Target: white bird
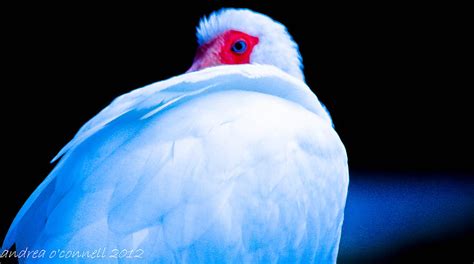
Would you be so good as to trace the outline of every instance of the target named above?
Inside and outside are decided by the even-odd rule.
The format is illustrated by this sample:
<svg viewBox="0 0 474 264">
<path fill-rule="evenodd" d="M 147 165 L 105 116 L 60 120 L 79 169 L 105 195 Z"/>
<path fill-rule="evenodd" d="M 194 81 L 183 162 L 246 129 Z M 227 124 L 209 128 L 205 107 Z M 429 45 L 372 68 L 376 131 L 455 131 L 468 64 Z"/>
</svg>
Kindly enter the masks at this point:
<svg viewBox="0 0 474 264">
<path fill-rule="evenodd" d="M 329 114 L 304 82 L 301 60 L 297 46 L 283 25 L 264 15 L 244 9 L 223 9 L 201 20 L 197 30 L 199 48 L 193 64 L 188 73 L 135 90 L 118 98 L 82 127 L 76 135 L 60 152 L 54 160 L 61 159 L 52 172 L 28 199 L 12 223 L 3 245 L 4 251 L 16 245 L 17 254 L 22 250 L 43 250 L 43 257 L 18 256 L 20 263 L 33 263 L 72 261 L 83 263 L 229 262 L 250 263 L 300 262 L 335 263 L 337 255 L 348 184 L 347 158 L 343 144 L 333 128 Z"/>
</svg>

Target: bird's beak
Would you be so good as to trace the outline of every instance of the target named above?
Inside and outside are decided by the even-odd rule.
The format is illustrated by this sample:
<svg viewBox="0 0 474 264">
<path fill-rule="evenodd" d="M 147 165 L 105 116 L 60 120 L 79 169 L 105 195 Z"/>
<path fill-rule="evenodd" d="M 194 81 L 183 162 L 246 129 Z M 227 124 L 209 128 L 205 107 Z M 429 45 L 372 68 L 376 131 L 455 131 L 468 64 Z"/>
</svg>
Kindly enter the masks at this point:
<svg viewBox="0 0 474 264">
<path fill-rule="evenodd" d="M 187 72 L 191 72 L 198 71 L 202 69 L 214 66 L 217 66 L 222 64 L 220 57 L 220 52 L 223 45 L 223 40 L 219 37 L 207 43 L 200 46 L 197 51 L 192 65 Z"/>
</svg>

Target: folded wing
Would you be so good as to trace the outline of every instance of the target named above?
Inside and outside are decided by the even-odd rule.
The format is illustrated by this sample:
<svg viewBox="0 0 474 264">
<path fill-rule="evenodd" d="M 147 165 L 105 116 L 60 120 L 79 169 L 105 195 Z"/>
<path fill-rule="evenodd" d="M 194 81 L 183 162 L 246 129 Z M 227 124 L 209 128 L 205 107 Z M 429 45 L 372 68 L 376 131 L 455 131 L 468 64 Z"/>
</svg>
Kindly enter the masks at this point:
<svg viewBox="0 0 474 264">
<path fill-rule="evenodd" d="M 244 65 L 215 67 L 199 72 L 184 75 L 139 89 L 119 98 L 85 125 L 74 138 L 58 155 L 64 155 L 58 165 L 27 201 L 15 219 L 4 242 L 5 249 L 16 242 L 17 248 L 31 248 L 85 250 L 103 247 L 114 248 L 141 248 L 148 260 L 162 261 L 211 260 L 228 260 L 234 258 L 240 260 L 334 260 L 338 244 L 347 188 L 347 162 L 344 148 L 333 128 L 328 114 L 305 84 L 272 67 Z"/>
</svg>

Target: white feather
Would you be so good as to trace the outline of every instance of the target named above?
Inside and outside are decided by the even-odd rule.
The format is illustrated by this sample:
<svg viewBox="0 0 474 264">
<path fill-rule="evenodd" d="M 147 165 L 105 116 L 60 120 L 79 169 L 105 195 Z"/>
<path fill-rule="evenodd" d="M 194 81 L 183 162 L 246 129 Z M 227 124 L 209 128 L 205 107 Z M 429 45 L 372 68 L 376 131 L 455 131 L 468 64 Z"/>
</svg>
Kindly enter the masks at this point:
<svg viewBox="0 0 474 264">
<path fill-rule="evenodd" d="M 65 155 L 54 170 L 30 197 L 15 219 L 2 246 L 7 249 L 15 242 L 18 250 L 24 248 L 54 250 L 91 250 L 99 248 L 142 248 L 145 263 L 166 262 L 313 262 L 335 262 L 339 242 L 348 182 L 347 159 L 343 145 L 331 125 L 329 117 L 315 96 L 303 82 L 271 66 L 240 65 L 236 66 L 221 66 L 183 75 L 139 89 L 119 98 L 85 125 L 59 155 Z M 121 262 L 133 262 L 138 259 L 122 259 Z M 120 260 L 104 259 L 112 263 Z"/>
</svg>

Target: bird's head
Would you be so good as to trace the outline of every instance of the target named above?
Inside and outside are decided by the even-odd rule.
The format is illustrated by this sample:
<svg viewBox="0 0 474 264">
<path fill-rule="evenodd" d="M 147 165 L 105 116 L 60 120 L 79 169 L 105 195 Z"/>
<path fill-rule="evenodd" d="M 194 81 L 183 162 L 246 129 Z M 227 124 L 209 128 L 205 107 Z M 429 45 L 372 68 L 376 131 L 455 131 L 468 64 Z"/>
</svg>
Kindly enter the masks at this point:
<svg viewBox="0 0 474 264">
<path fill-rule="evenodd" d="M 285 26 L 273 20 L 268 16 L 245 9 L 223 9 L 201 19 L 197 31 L 197 37 L 199 46 L 192 66 L 188 71 L 197 71 L 209 67 L 227 64 L 261 64 L 272 65 L 282 70 L 299 79 L 304 80 L 302 60 L 297 45 L 287 31 Z"/>
</svg>

